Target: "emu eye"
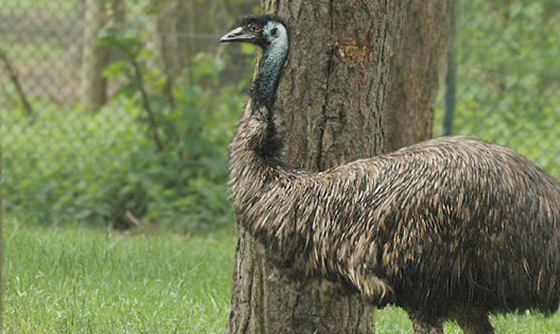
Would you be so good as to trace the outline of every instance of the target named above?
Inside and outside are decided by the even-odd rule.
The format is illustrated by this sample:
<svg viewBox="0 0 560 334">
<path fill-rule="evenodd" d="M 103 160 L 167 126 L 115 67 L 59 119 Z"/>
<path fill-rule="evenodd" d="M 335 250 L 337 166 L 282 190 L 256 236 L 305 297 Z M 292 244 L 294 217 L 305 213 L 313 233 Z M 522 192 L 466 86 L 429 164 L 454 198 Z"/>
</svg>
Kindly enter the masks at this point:
<svg viewBox="0 0 560 334">
<path fill-rule="evenodd" d="M 271 31 L 272 36 L 276 36 L 277 34 L 278 28 L 273 28 Z"/>
<path fill-rule="evenodd" d="M 253 26 L 252 28 L 253 32 L 258 33 L 260 33 L 262 30 L 262 28 L 258 26 Z"/>
</svg>

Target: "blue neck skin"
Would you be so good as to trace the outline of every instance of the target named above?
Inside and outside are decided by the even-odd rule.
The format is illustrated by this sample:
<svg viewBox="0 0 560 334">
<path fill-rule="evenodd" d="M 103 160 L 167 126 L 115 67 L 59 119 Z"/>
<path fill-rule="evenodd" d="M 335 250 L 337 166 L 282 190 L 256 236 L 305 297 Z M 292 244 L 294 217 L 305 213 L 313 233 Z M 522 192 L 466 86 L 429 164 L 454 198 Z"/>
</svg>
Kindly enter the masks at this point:
<svg viewBox="0 0 560 334">
<path fill-rule="evenodd" d="M 276 98 L 276 93 L 281 75 L 282 69 L 288 53 L 288 47 L 279 45 L 270 45 L 268 48 L 264 49 L 262 58 L 260 62 L 257 77 L 254 82 L 251 89 L 252 100 L 256 108 L 265 107 L 270 110 L 272 109 Z"/>
</svg>

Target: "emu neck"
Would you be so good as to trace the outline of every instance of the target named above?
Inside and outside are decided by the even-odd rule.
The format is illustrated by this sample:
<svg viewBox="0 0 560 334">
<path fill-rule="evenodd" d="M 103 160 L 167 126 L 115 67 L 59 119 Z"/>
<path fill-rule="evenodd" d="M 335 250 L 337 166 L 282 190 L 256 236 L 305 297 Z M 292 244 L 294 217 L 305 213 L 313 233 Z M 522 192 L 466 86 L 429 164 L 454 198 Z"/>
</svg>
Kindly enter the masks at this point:
<svg viewBox="0 0 560 334">
<path fill-rule="evenodd" d="M 274 44 L 263 50 L 263 55 L 259 65 L 258 72 L 251 88 L 251 95 L 255 108 L 265 107 L 270 110 L 272 109 L 276 98 L 276 93 L 281 75 L 282 69 L 288 53 L 288 46 L 281 43 Z"/>
<path fill-rule="evenodd" d="M 229 183 L 232 190 L 234 201 L 234 206 L 238 205 L 237 201 L 243 198 L 238 192 L 250 185 L 254 186 L 255 180 L 263 180 L 263 174 L 276 169 L 277 165 L 276 157 L 281 147 L 281 143 L 276 137 L 276 131 L 274 123 L 273 108 L 276 96 L 276 91 L 288 50 L 287 45 L 283 48 L 270 47 L 264 51 L 259 65 L 258 72 L 252 84 L 251 97 L 245 108 L 234 137 L 229 147 L 228 165 L 229 173 Z"/>
<path fill-rule="evenodd" d="M 276 91 L 278 86 L 282 71 L 288 52 L 288 46 L 287 42 L 273 44 L 263 50 L 263 55 L 259 63 L 259 67 L 251 88 L 251 99 L 247 105 L 239 124 L 237 131 L 232 143 L 236 147 L 241 150 L 249 151 L 269 161 L 269 158 L 275 156 L 279 150 L 281 144 L 276 137 L 276 131 L 274 123 L 273 108 L 276 97 Z M 230 152 L 230 158 L 234 158 L 234 152 Z"/>
</svg>

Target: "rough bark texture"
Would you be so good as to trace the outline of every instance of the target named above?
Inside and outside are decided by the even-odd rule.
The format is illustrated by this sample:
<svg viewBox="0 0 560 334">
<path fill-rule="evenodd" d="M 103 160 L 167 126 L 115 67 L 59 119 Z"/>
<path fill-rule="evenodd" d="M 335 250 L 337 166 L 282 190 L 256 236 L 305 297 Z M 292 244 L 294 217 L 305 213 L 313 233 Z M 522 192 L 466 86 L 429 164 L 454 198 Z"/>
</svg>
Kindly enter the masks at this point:
<svg viewBox="0 0 560 334">
<path fill-rule="evenodd" d="M 407 11 L 405 28 L 402 34 L 397 34 L 396 48 L 391 60 L 391 71 L 390 88 L 387 98 L 387 115 L 388 127 L 386 151 L 388 152 L 428 139 L 432 136 L 434 107 L 438 89 L 438 79 L 445 70 L 445 59 L 448 55 L 451 33 L 450 27 L 453 10 L 453 0 L 406 0 Z"/>
<path fill-rule="evenodd" d="M 362 2 L 354 1 L 297 0 L 286 2 L 276 0 L 264 0 L 263 12 L 280 14 L 291 27 L 291 49 L 276 103 L 279 127 L 285 140 L 285 163 L 314 171 L 321 170 L 350 161 L 375 155 L 384 151 L 385 135 L 385 97 L 389 80 L 389 67 L 394 38 L 403 24 L 405 9 L 399 2 L 373 1 Z M 226 330 L 230 334 L 253 333 L 374 333 L 373 308 L 361 302 L 354 296 L 340 293 L 340 288 L 325 281 L 294 281 L 285 277 L 265 260 L 259 247 L 245 231 L 239 229 L 232 292 L 232 306 Z"/>
</svg>

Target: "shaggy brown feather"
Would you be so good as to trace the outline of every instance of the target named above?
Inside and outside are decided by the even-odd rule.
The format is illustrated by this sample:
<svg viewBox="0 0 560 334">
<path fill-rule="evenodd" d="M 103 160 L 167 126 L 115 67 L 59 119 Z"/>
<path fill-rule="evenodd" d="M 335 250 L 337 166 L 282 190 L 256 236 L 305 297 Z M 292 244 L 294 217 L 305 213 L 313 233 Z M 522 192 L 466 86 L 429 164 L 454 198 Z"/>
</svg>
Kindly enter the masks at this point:
<svg viewBox="0 0 560 334">
<path fill-rule="evenodd" d="M 304 263 L 300 274 L 323 276 L 350 284 L 368 300 L 374 302 L 392 301 L 401 306 L 439 305 L 442 310 L 449 309 L 449 304 L 478 302 L 487 305 L 489 310 L 508 311 L 535 307 L 545 312 L 557 310 L 559 299 L 560 257 L 558 253 L 560 241 L 560 184 L 531 162 L 507 148 L 466 137 L 445 137 L 410 146 L 393 153 L 358 161 L 317 173 L 310 173 L 285 166 L 271 158 L 265 158 L 254 149 L 262 143 L 254 135 L 260 127 L 263 132 L 267 122 L 250 119 L 243 120 L 230 146 L 230 187 L 236 213 L 249 231 L 283 262 Z"/>
</svg>

